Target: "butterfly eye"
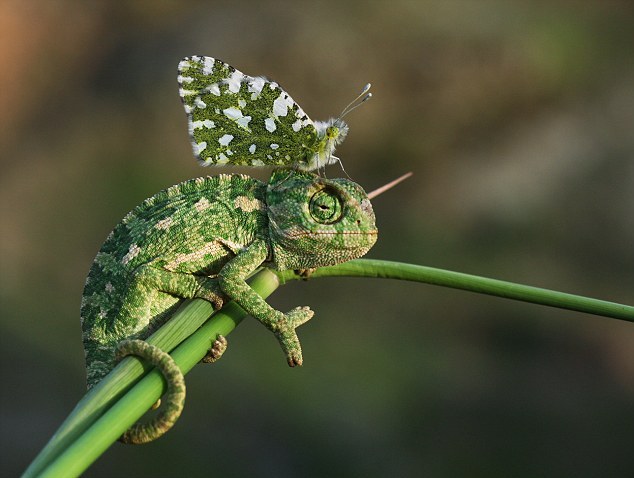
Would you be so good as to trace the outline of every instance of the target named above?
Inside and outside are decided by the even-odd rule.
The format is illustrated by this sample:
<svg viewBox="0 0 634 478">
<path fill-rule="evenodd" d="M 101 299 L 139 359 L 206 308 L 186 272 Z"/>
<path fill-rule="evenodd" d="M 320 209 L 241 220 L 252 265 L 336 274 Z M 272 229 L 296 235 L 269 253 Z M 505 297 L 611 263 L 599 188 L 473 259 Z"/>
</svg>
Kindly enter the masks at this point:
<svg viewBox="0 0 634 478">
<path fill-rule="evenodd" d="M 343 214 L 343 203 L 341 198 L 336 191 L 330 188 L 324 188 L 315 193 L 312 197 L 309 204 L 309 210 L 311 215 L 314 220 L 322 224 L 332 224 L 340 220 Z"/>
</svg>

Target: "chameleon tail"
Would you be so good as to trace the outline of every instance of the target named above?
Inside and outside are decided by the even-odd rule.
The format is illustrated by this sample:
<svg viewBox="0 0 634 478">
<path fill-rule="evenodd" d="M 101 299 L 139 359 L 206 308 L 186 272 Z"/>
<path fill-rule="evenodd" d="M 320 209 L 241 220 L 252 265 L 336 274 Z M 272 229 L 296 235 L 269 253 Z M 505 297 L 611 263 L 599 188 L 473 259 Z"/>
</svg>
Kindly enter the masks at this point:
<svg viewBox="0 0 634 478">
<path fill-rule="evenodd" d="M 138 356 L 146 360 L 160 370 L 168 384 L 167 394 L 163 408 L 154 419 L 147 423 L 136 423 L 120 437 L 119 441 L 128 444 L 143 444 L 154 440 L 166 433 L 175 423 L 181 414 L 184 404 L 186 394 L 184 377 L 180 369 L 171 356 L 157 347 L 141 340 L 126 340 L 119 344 L 116 352 L 118 361 L 128 355 Z"/>
</svg>

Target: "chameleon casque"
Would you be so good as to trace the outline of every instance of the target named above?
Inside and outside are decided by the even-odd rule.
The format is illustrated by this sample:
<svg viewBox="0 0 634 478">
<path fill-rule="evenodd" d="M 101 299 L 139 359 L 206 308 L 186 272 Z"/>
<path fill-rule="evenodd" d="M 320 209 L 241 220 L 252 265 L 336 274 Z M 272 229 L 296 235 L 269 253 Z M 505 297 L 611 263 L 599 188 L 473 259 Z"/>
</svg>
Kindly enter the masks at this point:
<svg viewBox="0 0 634 478">
<path fill-rule="evenodd" d="M 314 313 L 307 307 L 298 307 L 285 314 L 272 308 L 246 284 L 245 278 L 261 266 L 282 270 L 306 269 L 335 264 L 363 256 L 378 239 L 374 213 L 368 196 L 360 186 L 348 179 L 325 179 L 312 172 L 283 168 L 273 171 L 268 184 L 245 175 L 229 174 L 192 179 L 159 192 L 131 211 L 113 230 L 98 253 L 87 277 L 81 308 L 83 339 L 86 358 L 88 388 L 95 386 L 116 364 L 115 353 L 140 355 L 155 364 L 157 360 L 150 352 L 161 353 L 157 348 L 142 341 L 165 322 L 184 298 L 200 298 L 210 301 L 216 311 L 226 300 L 233 300 L 275 334 L 290 366 L 302 365 L 301 347 L 295 329 L 310 319 Z M 165 415 L 150 423 L 133 427 L 122 437 L 124 442 L 139 443 L 150 441 L 169 429 L 180 413 L 184 396 L 183 385 L 180 407 L 167 402 Z M 221 353 L 223 346 L 221 336 L 210 356 Z M 181 372 L 173 361 L 172 373 L 177 375 Z M 169 364 L 171 358 L 163 352 L 162 359 Z"/>
</svg>

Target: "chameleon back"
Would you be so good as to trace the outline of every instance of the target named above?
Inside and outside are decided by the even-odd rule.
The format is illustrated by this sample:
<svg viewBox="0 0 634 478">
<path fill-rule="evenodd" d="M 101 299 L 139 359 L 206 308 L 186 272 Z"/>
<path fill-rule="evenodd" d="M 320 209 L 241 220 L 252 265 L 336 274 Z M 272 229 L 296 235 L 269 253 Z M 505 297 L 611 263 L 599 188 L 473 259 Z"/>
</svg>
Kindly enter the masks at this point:
<svg viewBox="0 0 634 478">
<path fill-rule="evenodd" d="M 181 298 L 154 290 L 139 290 L 143 285 L 134 282 L 134 271 L 147 264 L 173 272 L 209 276 L 214 276 L 227 261 L 256 238 L 266 235 L 268 222 L 265 201 L 266 184 L 244 175 L 223 175 L 194 179 L 171 187 L 156 194 L 131 211 L 112 231 L 102 246 L 94 261 L 87 278 L 82 299 L 81 316 L 89 386 L 93 385 L 114 366 L 113 350 L 120 341 L 126 338 L 145 338 L 163 323 L 181 302 Z"/>
<path fill-rule="evenodd" d="M 219 306 L 228 298 L 232 299 L 273 330 L 288 319 L 280 312 L 275 311 L 260 298 L 246 298 L 252 293 L 243 280 L 262 265 L 280 270 L 305 269 L 341 263 L 364 255 L 376 241 L 377 231 L 371 204 L 362 188 L 353 182 L 343 179 L 327 180 L 313 173 L 289 169 L 274 170 L 268 184 L 243 175 L 222 175 L 191 180 L 169 188 L 148 199 L 128 214 L 108 237 L 97 255 L 87 278 L 81 305 L 82 326 L 89 388 L 96 383 L 114 367 L 114 350 L 123 339 L 145 339 L 168 319 L 183 298 L 201 297 Z M 301 355 L 297 352 L 290 362 L 301 363 Z M 313 314 L 303 310 L 298 313 L 306 320 Z M 294 318 L 295 327 L 304 322 Z"/>
</svg>

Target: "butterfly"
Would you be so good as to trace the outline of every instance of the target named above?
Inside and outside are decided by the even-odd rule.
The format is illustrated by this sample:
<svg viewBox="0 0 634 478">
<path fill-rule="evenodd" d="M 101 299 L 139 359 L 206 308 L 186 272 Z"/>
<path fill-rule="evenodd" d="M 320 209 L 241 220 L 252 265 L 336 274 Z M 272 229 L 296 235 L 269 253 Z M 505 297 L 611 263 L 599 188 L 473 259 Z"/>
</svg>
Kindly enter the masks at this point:
<svg viewBox="0 0 634 478">
<path fill-rule="evenodd" d="M 203 165 L 291 166 L 303 170 L 315 170 L 340 160 L 334 154 L 335 149 L 347 135 L 348 127 L 342 117 L 371 97 L 370 84 L 366 85 L 360 95 L 346 107 L 338 118 L 332 118 L 327 121 L 313 121 L 280 85 L 263 77 L 249 76 L 220 60 L 204 56 L 192 56 L 182 59 L 178 66 L 179 93 L 188 117 L 188 126 L 194 154 Z"/>
</svg>

